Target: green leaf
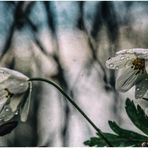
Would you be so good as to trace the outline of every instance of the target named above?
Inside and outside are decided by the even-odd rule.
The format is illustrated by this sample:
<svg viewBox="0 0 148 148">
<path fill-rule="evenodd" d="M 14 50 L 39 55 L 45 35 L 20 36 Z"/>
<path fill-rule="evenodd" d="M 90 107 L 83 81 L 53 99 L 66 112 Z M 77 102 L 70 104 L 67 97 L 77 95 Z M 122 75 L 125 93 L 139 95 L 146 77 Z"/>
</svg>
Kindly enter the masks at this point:
<svg viewBox="0 0 148 148">
<path fill-rule="evenodd" d="M 109 133 L 103 133 L 104 135 L 108 140 L 114 147 L 119 147 L 119 146 L 123 147 L 128 146 L 134 146 L 138 147 L 141 146 L 142 143 L 148 141 L 148 137 L 140 134 L 133 131 L 132 131 L 125 129 L 120 128 L 116 123 L 116 122 L 109 121 L 109 125 L 111 129 L 115 132 L 115 134 Z M 98 133 L 97 135 L 98 137 L 92 137 L 88 140 L 84 142 L 85 145 L 90 146 L 96 146 L 100 147 L 107 146 L 107 145 L 104 141 L 104 140 L 99 137 L 99 135 Z"/>
<path fill-rule="evenodd" d="M 84 144 L 90 146 L 99 146 L 100 145 L 101 147 L 102 144 L 99 138 L 97 137 L 91 137 L 90 140 L 85 141 Z M 104 147 L 104 142 L 103 145 Z"/>
<path fill-rule="evenodd" d="M 112 129 L 115 134 L 109 133 L 103 133 L 104 135 L 108 140 L 114 147 L 123 147 L 130 146 L 134 147 L 134 146 L 138 147 L 143 145 L 145 142 L 147 145 L 148 140 L 148 137 L 144 135 L 142 135 L 133 131 L 132 131 L 125 129 L 122 128 L 117 125 L 116 122 L 109 121 L 109 125 L 111 129 Z M 132 101 L 128 99 L 126 101 L 126 111 L 128 115 L 134 124 L 141 130 L 145 133 L 147 134 L 148 132 L 148 118 L 145 114 L 142 108 L 138 105 L 137 104 L 137 108 Z M 107 145 L 101 137 L 100 138 L 98 133 L 96 137 L 92 137 L 88 140 L 84 142 L 85 145 L 90 146 L 96 146 L 100 147 L 107 146 Z"/>
<path fill-rule="evenodd" d="M 128 130 L 120 128 L 115 122 L 109 121 L 110 128 L 117 134 L 121 137 L 126 138 L 131 141 L 144 141 L 148 140 L 148 137 L 145 136 L 135 132 Z"/>
<path fill-rule="evenodd" d="M 100 146 L 98 147 L 108 146 L 104 141 L 104 140 L 100 138 L 98 134 L 96 135 L 99 137 L 91 137 L 90 140 L 85 141 L 84 144 L 90 146 Z M 118 146 L 122 143 L 120 142 L 124 140 L 125 139 L 121 139 L 116 135 L 109 133 L 104 133 L 104 135 L 109 141 L 113 146 Z"/>
<path fill-rule="evenodd" d="M 123 147 L 128 146 L 138 146 L 142 143 L 138 141 L 139 142 L 135 141 L 130 141 L 129 139 L 123 138 L 117 135 L 109 133 L 104 133 L 105 136 L 114 147 L 119 147 L 119 146 Z M 100 147 L 107 146 L 107 144 L 103 141 L 105 140 L 103 140 L 99 137 L 91 137 L 91 138 L 83 143 L 86 145 L 92 147 L 92 146 L 96 146 Z"/>
<path fill-rule="evenodd" d="M 148 135 L 148 116 L 145 115 L 145 113 L 142 108 L 138 105 L 137 104 L 137 108 L 134 104 L 134 102 L 129 99 L 127 99 L 126 102 L 126 106 L 125 108 L 128 115 L 131 120 L 136 127 L 137 127 L 147 135 Z"/>
</svg>

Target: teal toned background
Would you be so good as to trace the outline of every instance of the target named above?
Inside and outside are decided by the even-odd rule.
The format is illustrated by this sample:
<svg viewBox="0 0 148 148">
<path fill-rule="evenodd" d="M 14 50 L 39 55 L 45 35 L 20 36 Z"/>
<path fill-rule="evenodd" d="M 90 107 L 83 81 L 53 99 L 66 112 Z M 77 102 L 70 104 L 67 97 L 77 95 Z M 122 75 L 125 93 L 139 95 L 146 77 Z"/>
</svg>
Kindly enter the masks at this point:
<svg viewBox="0 0 148 148">
<path fill-rule="evenodd" d="M 106 2 L 101 1 L 75 2 L 71 1 L 63 2 L 54 1 L 48 2 L 35 2 L 28 1 L 24 2 L 0 2 L 0 66 L 6 67 L 20 71 L 30 77 L 42 77 L 51 79 L 59 84 L 68 94 L 72 96 L 74 100 L 94 122 L 103 132 L 111 132 L 108 124 L 108 120 L 114 120 L 125 128 L 137 130 L 135 127 L 131 126 L 131 122 L 128 118 L 124 109 L 126 96 L 134 100 L 134 88 L 125 93 L 120 93 L 115 90 L 115 72 L 108 70 L 105 66 L 105 62 L 109 57 L 114 55 L 116 51 L 127 48 L 148 48 L 148 2 L 115 2 L 110 1 Z M 53 87 L 39 82 L 34 84 L 30 111 L 28 119 L 26 123 L 20 123 L 14 131 L 4 137 L 0 137 L 0 146 L 84 146 L 83 142 L 95 134 L 94 130 L 76 110 L 71 105 L 62 99 L 63 96 Z M 148 104 L 144 104 L 141 100 L 141 105 L 146 108 Z"/>
</svg>

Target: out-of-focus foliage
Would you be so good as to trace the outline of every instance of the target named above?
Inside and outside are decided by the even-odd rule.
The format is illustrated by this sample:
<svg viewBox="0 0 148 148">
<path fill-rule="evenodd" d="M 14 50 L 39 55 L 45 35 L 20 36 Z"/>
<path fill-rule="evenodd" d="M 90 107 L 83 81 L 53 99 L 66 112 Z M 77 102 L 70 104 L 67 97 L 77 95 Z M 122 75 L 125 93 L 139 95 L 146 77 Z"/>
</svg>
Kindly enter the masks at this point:
<svg viewBox="0 0 148 148">
<path fill-rule="evenodd" d="M 148 117 L 144 112 L 143 110 L 139 105 L 135 106 L 134 102 L 129 99 L 127 99 L 126 102 L 126 111 L 129 117 L 133 123 L 134 124 L 142 131 L 147 135 L 142 135 L 136 132 L 135 132 L 125 129 L 119 127 L 116 122 L 109 121 L 109 125 L 112 130 L 115 134 L 109 133 L 104 133 L 105 137 L 109 140 L 112 145 L 116 147 L 135 146 L 135 147 L 142 146 L 142 144 L 148 141 L 148 135 L 147 130 L 148 130 L 147 126 L 148 124 Z M 90 146 L 97 146 L 101 147 L 103 146 L 107 146 L 105 142 L 97 135 L 97 137 L 91 137 L 90 140 L 85 141 L 84 144 Z"/>
</svg>

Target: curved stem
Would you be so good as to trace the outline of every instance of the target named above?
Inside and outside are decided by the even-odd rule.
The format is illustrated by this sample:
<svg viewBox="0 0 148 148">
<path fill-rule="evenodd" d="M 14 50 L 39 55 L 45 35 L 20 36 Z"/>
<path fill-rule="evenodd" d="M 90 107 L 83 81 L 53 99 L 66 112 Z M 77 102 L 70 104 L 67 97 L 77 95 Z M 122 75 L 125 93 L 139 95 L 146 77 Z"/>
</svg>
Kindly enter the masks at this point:
<svg viewBox="0 0 148 148">
<path fill-rule="evenodd" d="M 142 98 L 143 100 L 148 101 L 148 98 Z"/>
<path fill-rule="evenodd" d="M 42 81 L 50 84 L 57 88 L 63 95 L 63 97 L 64 95 L 66 99 L 78 110 L 84 117 L 93 127 L 98 133 L 101 138 L 109 145 L 107 146 L 112 146 L 110 142 L 108 140 L 104 135 L 102 132 L 91 120 L 80 108 L 72 99 L 72 98 L 67 95 L 60 86 L 59 86 L 53 82 L 49 80 L 42 78 L 30 78 L 29 81 Z"/>
</svg>

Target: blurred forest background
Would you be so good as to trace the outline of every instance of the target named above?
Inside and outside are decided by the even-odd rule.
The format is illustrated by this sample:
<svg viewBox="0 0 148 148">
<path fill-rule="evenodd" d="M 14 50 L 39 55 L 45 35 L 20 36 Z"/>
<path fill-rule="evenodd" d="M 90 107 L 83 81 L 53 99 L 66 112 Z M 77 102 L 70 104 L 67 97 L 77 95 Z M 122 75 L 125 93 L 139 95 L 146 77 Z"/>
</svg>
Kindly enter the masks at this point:
<svg viewBox="0 0 148 148">
<path fill-rule="evenodd" d="M 64 2 L 58 1 L 43 2 L 36 1 L 14 2 L 4 2 L 0 1 L 0 66 L 6 67 L 20 71 L 30 77 L 42 77 L 53 80 L 61 86 L 74 100 L 94 122 L 103 132 L 111 132 L 108 124 L 108 120 L 116 120 L 121 126 L 132 129 L 137 129 L 132 125 L 127 116 L 124 109 L 124 102 L 127 96 L 134 100 L 134 88 L 125 93 L 120 93 L 115 90 L 115 72 L 107 69 L 105 66 L 105 62 L 109 57 L 114 55 L 117 50 L 129 48 L 148 48 L 148 2 L 130 2 L 94 1 Z M 95 131 L 79 113 L 68 103 L 61 97 L 63 97 L 53 86 L 39 82 L 34 83 L 29 117 L 26 123 L 19 124 L 16 129 L 9 134 L 0 138 L 0 146 L 84 146 L 83 142 L 91 136 L 95 135 Z M 147 105 L 141 101 L 145 106 Z"/>
</svg>

